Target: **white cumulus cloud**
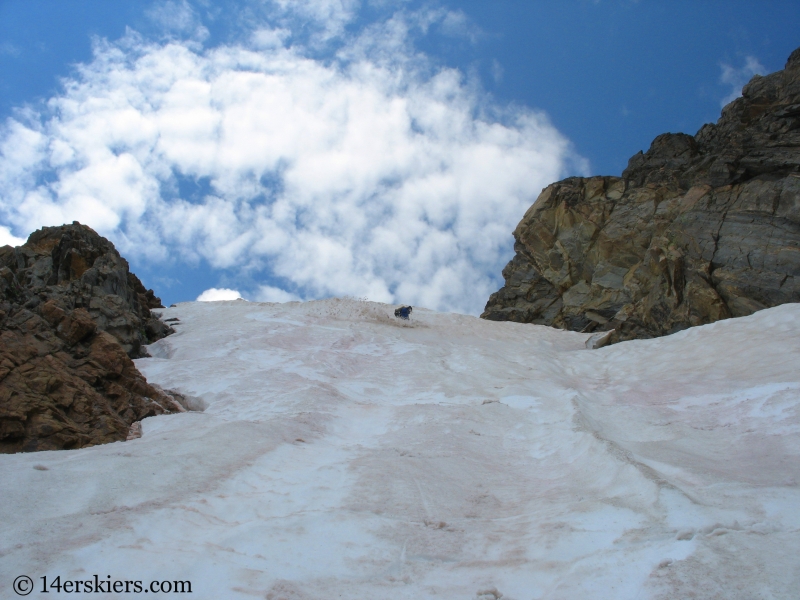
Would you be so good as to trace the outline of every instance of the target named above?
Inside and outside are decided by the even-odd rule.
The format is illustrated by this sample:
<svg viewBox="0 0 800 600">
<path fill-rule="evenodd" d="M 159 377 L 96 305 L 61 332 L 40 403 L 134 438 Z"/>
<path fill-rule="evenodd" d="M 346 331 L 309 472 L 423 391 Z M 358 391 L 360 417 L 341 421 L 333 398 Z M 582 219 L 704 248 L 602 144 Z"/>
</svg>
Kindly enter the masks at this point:
<svg viewBox="0 0 800 600">
<path fill-rule="evenodd" d="M 0 247 L 7 245 L 14 247 L 22 245 L 27 241 L 26 239 L 17 237 L 13 235 L 9 228 L 4 226 L 0 226 Z"/>
<path fill-rule="evenodd" d="M 215 301 L 236 300 L 242 298 L 241 293 L 236 290 L 224 288 L 210 288 L 201 293 L 195 300 L 206 302 Z"/>
<path fill-rule="evenodd" d="M 343 35 L 335 53 L 324 60 L 291 43 L 288 21 L 259 23 L 239 42 L 206 48 L 194 39 L 148 41 L 132 31 L 118 42 L 97 41 L 93 61 L 82 66 L 42 113 L 28 112 L 8 121 L 0 132 L 0 221 L 18 232 L 79 220 L 112 239 L 124 256 L 156 265 L 197 264 L 203 259 L 214 268 L 251 282 L 243 287 L 246 297 L 275 301 L 345 295 L 477 314 L 500 282 L 500 271 L 511 255 L 511 231 L 544 186 L 581 167 L 568 142 L 540 112 L 526 108 L 497 106 L 457 70 L 437 67 L 414 49 L 407 33 L 418 25 L 414 14 L 400 13 L 349 38 L 341 32 L 358 3 L 332 0 L 297 4 L 299 12 L 319 19 L 331 14 L 339 23 L 323 35 Z M 177 25 L 197 26 L 184 1 L 160 4 Z M 278 4 L 287 12 L 294 2 Z"/>
</svg>

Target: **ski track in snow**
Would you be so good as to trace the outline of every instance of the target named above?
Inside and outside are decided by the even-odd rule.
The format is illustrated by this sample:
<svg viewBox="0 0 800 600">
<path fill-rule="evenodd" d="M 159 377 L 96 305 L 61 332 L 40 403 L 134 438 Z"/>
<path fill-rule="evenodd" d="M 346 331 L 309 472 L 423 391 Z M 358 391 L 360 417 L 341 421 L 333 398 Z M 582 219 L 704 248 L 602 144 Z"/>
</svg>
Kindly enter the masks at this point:
<svg viewBox="0 0 800 600">
<path fill-rule="evenodd" d="M 183 304 L 163 311 L 163 318 L 178 317 L 177 333 L 149 347 L 153 358 L 135 361 L 149 381 L 204 400 L 207 410 L 145 419 L 142 439 L 78 450 L 0 456 L 0 596 L 10 599 L 12 578 L 22 574 L 78 580 L 111 575 L 112 580 L 191 580 L 194 598 L 340 599 L 488 599 L 797 598 L 800 587 L 800 305 L 788 305 L 651 340 L 637 340 L 593 351 L 583 349 L 587 334 L 415 309 L 410 323 L 395 320 L 390 306 L 345 298 L 305 303 L 259 304 L 240 301 Z"/>
</svg>

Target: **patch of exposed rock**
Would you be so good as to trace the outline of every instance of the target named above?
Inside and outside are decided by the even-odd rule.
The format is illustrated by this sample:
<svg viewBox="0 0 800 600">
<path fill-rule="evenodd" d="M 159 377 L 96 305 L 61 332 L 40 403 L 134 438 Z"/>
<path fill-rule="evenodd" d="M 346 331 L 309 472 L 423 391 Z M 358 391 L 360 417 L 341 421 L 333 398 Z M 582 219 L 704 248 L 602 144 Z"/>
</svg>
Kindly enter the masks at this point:
<svg viewBox="0 0 800 600">
<path fill-rule="evenodd" d="M 743 88 L 742 97 L 726 106 L 718 123 L 704 125 L 694 137 L 684 134 L 665 134 L 656 138 L 647 152 L 633 156 L 621 177 L 570 178 L 546 187 L 514 231 L 516 255 L 504 269 L 505 286 L 490 297 L 482 318 L 551 325 L 576 331 L 615 330 L 611 341 L 659 336 L 725 318 L 748 315 L 760 309 L 800 300 L 800 48 L 792 53 L 784 70 L 764 77 L 756 76 Z"/>
<path fill-rule="evenodd" d="M 126 439 L 131 425 L 145 417 L 181 409 L 170 394 L 148 384 L 131 359 L 143 355 L 142 346 L 173 332 L 149 310 L 162 305 L 151 289 L 147 291 L 111 243 L 86 226 L 76 223 L 59 227 L 47 227 L 33 233 L 22 247 L 0 247 L 0 452 L 50 450 L 82 447 Z"/>
</svg>

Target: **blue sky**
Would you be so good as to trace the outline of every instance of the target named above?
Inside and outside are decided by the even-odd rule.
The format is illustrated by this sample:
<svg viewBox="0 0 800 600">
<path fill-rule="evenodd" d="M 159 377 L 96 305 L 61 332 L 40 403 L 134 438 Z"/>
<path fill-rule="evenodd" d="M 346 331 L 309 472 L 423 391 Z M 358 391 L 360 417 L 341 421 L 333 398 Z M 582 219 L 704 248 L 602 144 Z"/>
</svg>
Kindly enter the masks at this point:
<svg viewBox="0 0 800 600">
<path fill-rule="evenodd" d="M 35 228 L 79 219 L 113 240 L 138 275 L 168 303 L 193 299 L 209 288 L 231 288 L 256 301 L 346 295 L 476 314 L 502 280 L 500 270 L 513 253 L 511 231 L 544 186 L 568 175 L 619 174 L 631 156 L 665 131 L 695 133 L 703 123 L 715 121 L 724 102 L 733 99 L 752 74 L 778 71 L 799 42 L 800 4 L 793 2 L 599 0 L 458 2 L 322 0 L 116 2 L 112 0 L 0 0 L 0 236 L 24 238 Z"/>
</svg>

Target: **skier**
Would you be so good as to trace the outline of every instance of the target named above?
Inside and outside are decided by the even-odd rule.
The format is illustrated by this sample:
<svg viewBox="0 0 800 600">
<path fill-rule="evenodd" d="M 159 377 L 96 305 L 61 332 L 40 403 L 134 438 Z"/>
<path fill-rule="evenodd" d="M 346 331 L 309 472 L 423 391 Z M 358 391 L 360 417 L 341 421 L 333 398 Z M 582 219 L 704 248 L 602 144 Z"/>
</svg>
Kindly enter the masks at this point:
<svg viewBox="0 0 800 600">
<path fill-rule="evenodd" d="M 396 317 L 406 320 L 408 320 L 412 311 L 413 310 L 411 306 L 405 306 L 405 305 L 396 309 L 394 313 Z"/>
</svg>

